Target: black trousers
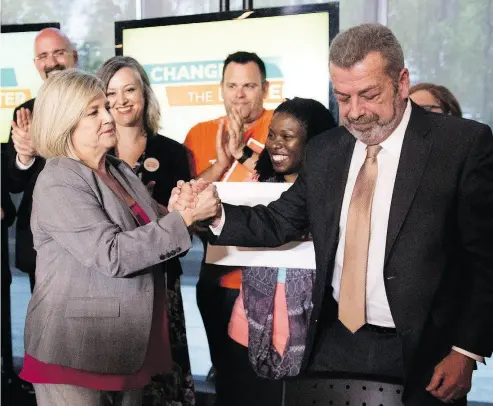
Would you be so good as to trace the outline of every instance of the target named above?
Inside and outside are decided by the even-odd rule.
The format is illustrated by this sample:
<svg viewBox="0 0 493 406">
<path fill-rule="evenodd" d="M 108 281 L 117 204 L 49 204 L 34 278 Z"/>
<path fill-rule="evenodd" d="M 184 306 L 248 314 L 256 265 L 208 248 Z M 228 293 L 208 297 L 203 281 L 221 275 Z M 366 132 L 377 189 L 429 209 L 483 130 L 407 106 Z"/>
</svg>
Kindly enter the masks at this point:
<svg viewBox="0 0 493 406">
<path fill-rule="evenodd" d="M 374 375 L 376 379 L 389 378 L 403 381 L 402 343 L 398 335 L 378 332 L 363 328 L 353 334 L 342 325 L 339 320 L 335 320 L 321 332 L 309 367 L 309 371 L 326 372 L 344 372 L 369 375 Z M 414 390 L 405 400 L 405 406 L 440 406 L 445 404 L 429 394 L 425 389 L 434 371 L 430 370 L 424 375 L 420 386 L 423 390 Z M 454 406 L 465 406 L 467 402 L 466 398 L 454 401 Z"/>
<path fill-rule="evenodd" d="M 225 358 L 225 351 L 228 341 L 228 327 L 233 307 L 236 300 L 239 294 L 239 290 L 224 288 L 211 281 L 199 279 L 196 288 L 197 305 L 201 314 L 208 341 L 212 364 L 219 371 Z"/>
<path fill-rule="evenodd" d="M 3 268 L 5 265 L 3 260 L 2 262 L 2 267 L 1 274 L 2 272 L 1 289 L 1 318 L 2 322 L 1 335 L 1 345 L 2 367 L 2 373 L 6 374 L 9 378 L 15 375 L 13 368 L 12 337 L 11 332 L 11 296 L 10 292 L 11 286 L 11 281 L 10 270 L 7 263 L 7 268 Z"/>
<path fill-rule="evenodd" d="M 363 328 L 353 334 L 338 320 L 336 320 L 321 333 L 320 338 L 316 345 L 311 365 L 309 369 L 313 371 L 324 372 L 345 372 L 403 379 L 402 349 L 400 340 L 397 334 L 388 334 L 380 333 Z"/>
<path fill-rule="evenodd" d="M 228 349 L 228 359 L 226 369 L 228 373 L 224 375 L 220 382 L 222 386 L 219 390 L 220 395 L 217 404 L 219 406 L 282 406 L 282 380 L 272 380 L 258 377 L 248 361 L 248 349 L 240 344 L 229 338 Z"/>
<path fill-rule="evenodd" d="M 34 289 L 35 283 L 35 274 L 33 271 L 32 273 L 28 273 L 29 276 L 30 288 L 32 294 Z"/>
<path fill-rule="evenodd" d="M 215 384 L 216 388 L 216 406 L 272 406 L 281 405 L 282 382 L 270 380 L 257 377 L 248 360 L 248 349 L 229 338 L 228 327 L 233 307 L 240 290 L 224 288 L 212 281 L 204 280 L 199 280 L 196 288 L 197 302 L 203 321 L 208 340 L 212 363 L 216 370 Z"/>
</svg>

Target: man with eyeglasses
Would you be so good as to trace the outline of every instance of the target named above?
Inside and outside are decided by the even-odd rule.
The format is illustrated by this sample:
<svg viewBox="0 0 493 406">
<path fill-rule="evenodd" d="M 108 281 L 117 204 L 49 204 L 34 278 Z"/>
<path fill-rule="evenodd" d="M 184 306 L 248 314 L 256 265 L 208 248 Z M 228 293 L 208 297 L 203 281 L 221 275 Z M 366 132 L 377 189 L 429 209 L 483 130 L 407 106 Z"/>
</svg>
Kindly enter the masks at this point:
<svg viewBox="0 0 493 406">
<path fill-rule="evenodd" d="M 8 175 L 9 190 L 14 193 L 24 192 L 18 211 L 16 229 L 16 267 L 30 275 L 31 292 L 34 287 L 35 278 L 34 277 L 36 258 L 30 225 L 33 189 L 38 175 L 44 166 L 45 160 L 37 155 L 32 146 L 30 127 L 35 98 L 27 101 L 15 109 L 12 123 L 11 136 L 7 147 Z M 34 64 L 43 81 L 60 70 L 76 67 L 78 58 L 77 52 L 66 35 L 56 28 L 47 28 L 40 31 L 34 41 Z"/>
</svg>

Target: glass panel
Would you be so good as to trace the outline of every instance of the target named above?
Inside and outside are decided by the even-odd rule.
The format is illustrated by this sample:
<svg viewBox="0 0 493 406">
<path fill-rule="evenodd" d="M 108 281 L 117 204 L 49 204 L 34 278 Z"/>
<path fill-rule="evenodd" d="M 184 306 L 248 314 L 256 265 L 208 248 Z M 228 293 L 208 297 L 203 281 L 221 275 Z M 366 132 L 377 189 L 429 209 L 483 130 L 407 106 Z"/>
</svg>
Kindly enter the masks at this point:
<svg viewBox="0 0 493 406">
<path fill-rule="evenodd" d="M 340 29 L 344 29 L 355 25 L 367 22 L 376 22 L 377 20 L 378 0 L 340 0 Z M 327 3 L 327 1 L 319 0 L 253 0 L 254 8 L 278 7 L 285 6 L 309 4 L 314 4 Z M 243 0 L 232 0 L 230 4 L 231 6 L 231 10 L 237 10 L 242 8 Z"/>
<path fill-rule="evenodd" d="M 85 71 L 95 72 L 104 61 L 114 55 L 114 21 L 136 19 L 136 0 L 101 0 L 97 1 L 85 0 L 74 2 L 62 0 L 2 0 L 2 11 L 1 20 L 2 24 L 21 24 L 51 22 L 59 22 L 62 30 L 66 33 L 79 51 L 79 67 Z"/>
<path fill-rule="evenodd" d="M 493 125 L 493 100 L 491 96 L 493 88 L 493 2 L 489 0 L 441 0 L 437 1 L 421 0 L 410 2 L 406 0 L 389 0 L 388 11 L 388 24 L 402 44 L 407 64 L 410 70 L 412 84 L 423 82 L 430 82 L 443 85 L 449 88 L 461 104 L 464 116 Z"/>
<path fill-rule="evenodd" d="M 142 18 L 153 18 L 173 16 L 199 14 L 210 13 L 219 11 L 219 4 L 220 0 L 204 0 L 200 1 L 192 0 L 169 0 L 165 1 L 161 0 L 142 0 Z"/>
<path fill-rule="evenodd" d="M 438 0 L 434 1 L 424 0 L 388 0 L 388 24 L 402 44 L 407 65 L 411 74 L 411 83 L 428 82 L 443 85 L 450 89 L 460 103 L 464 116 L 493 125 L 493 100 L 491 96 L 493 89 L 493 2 L 489 0 Z M 493 402 L 493 368 L 488 360 L 486 365 L 479 365 L 473 376 L 472 390 L 468 396 L 468 401 L 483 402 Z"/>
<path fill-rule="evenodd" d="M 340 30 L 344 30 L 353 26 L 365 23 L 374 23 L 378 22 L 378 0 L 340 0 Z"/>
</svg>

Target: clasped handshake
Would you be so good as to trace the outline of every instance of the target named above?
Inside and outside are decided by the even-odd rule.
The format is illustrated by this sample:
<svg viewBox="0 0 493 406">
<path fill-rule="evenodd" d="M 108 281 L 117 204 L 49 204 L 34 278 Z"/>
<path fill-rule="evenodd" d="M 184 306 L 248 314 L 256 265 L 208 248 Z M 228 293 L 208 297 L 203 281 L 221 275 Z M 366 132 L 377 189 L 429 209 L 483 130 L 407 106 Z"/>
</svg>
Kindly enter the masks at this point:
<svg viewBox="0 0 493 406">
<path fill-rule="evenodd" d="M 189 182 L 179 181 L 177 185 L 172 191 L 167 210 L 170 212 L 178 210 L 183 218 L 186 225 L 190 226 L 194 223 L 200 221 L 206 221 L 211 225 L 216 226 L 220 220 L 222 212 L 222 205 L 217 192 L 216 186 L 200 178 L 197 180 L 192 180 Z"/>
</svg>

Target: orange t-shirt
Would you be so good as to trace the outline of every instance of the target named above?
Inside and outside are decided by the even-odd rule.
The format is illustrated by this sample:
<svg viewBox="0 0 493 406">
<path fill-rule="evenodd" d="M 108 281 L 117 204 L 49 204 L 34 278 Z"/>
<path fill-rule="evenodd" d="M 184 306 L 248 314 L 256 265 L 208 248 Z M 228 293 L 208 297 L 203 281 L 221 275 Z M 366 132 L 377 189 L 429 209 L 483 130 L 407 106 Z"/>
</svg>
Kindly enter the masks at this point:
<svg viewBox="0 0 493 406">
<path fill-rule="evenodd" d="M 186 137 L 184 144 L 191 153 L 193 162 L 191 164 L 192 176 L 195 177 L 200 174 L 212 165 L 217 160 L 216 151 L 216 136 L 220 121 L 228 117 L 221 117 L 217 119 L 200 123 L 191 128 Z M 268 133 L 269 127 L 273 114 L 273 110 L 264 110 L 258 120 L 245 131 L 245 141 L 252 139 L 253 143 L 248 145 L 255 151 L 256 147 L 263 150 Z"/>
<path fill-rule="evenodd" d="M 188 133 L 184 143 L 191 155 L 190 164 L 193 178 L 199 175 L 213 164 L 217 160 L 216 151 L 216 136 L 220 121 L 227 117 L 221 117 L 217 119 L 200 123 L 194 126 Z M 263 150 L 268 134 L 270 124 L 273 114 L 273 110 L 264 110 L 258 120 L 245 131 L 245 140 L 248 146 L 258 154 Z M 248 181 L 254 175 L 242 165 L 235 161 L 232 166 L 223 177 L 221 181 L 235 182 Z M 235 289 L 239 289 L 241 285 L 241 268 L 237 268 L 221 277 L 219 286 Z"/>
</svg>

